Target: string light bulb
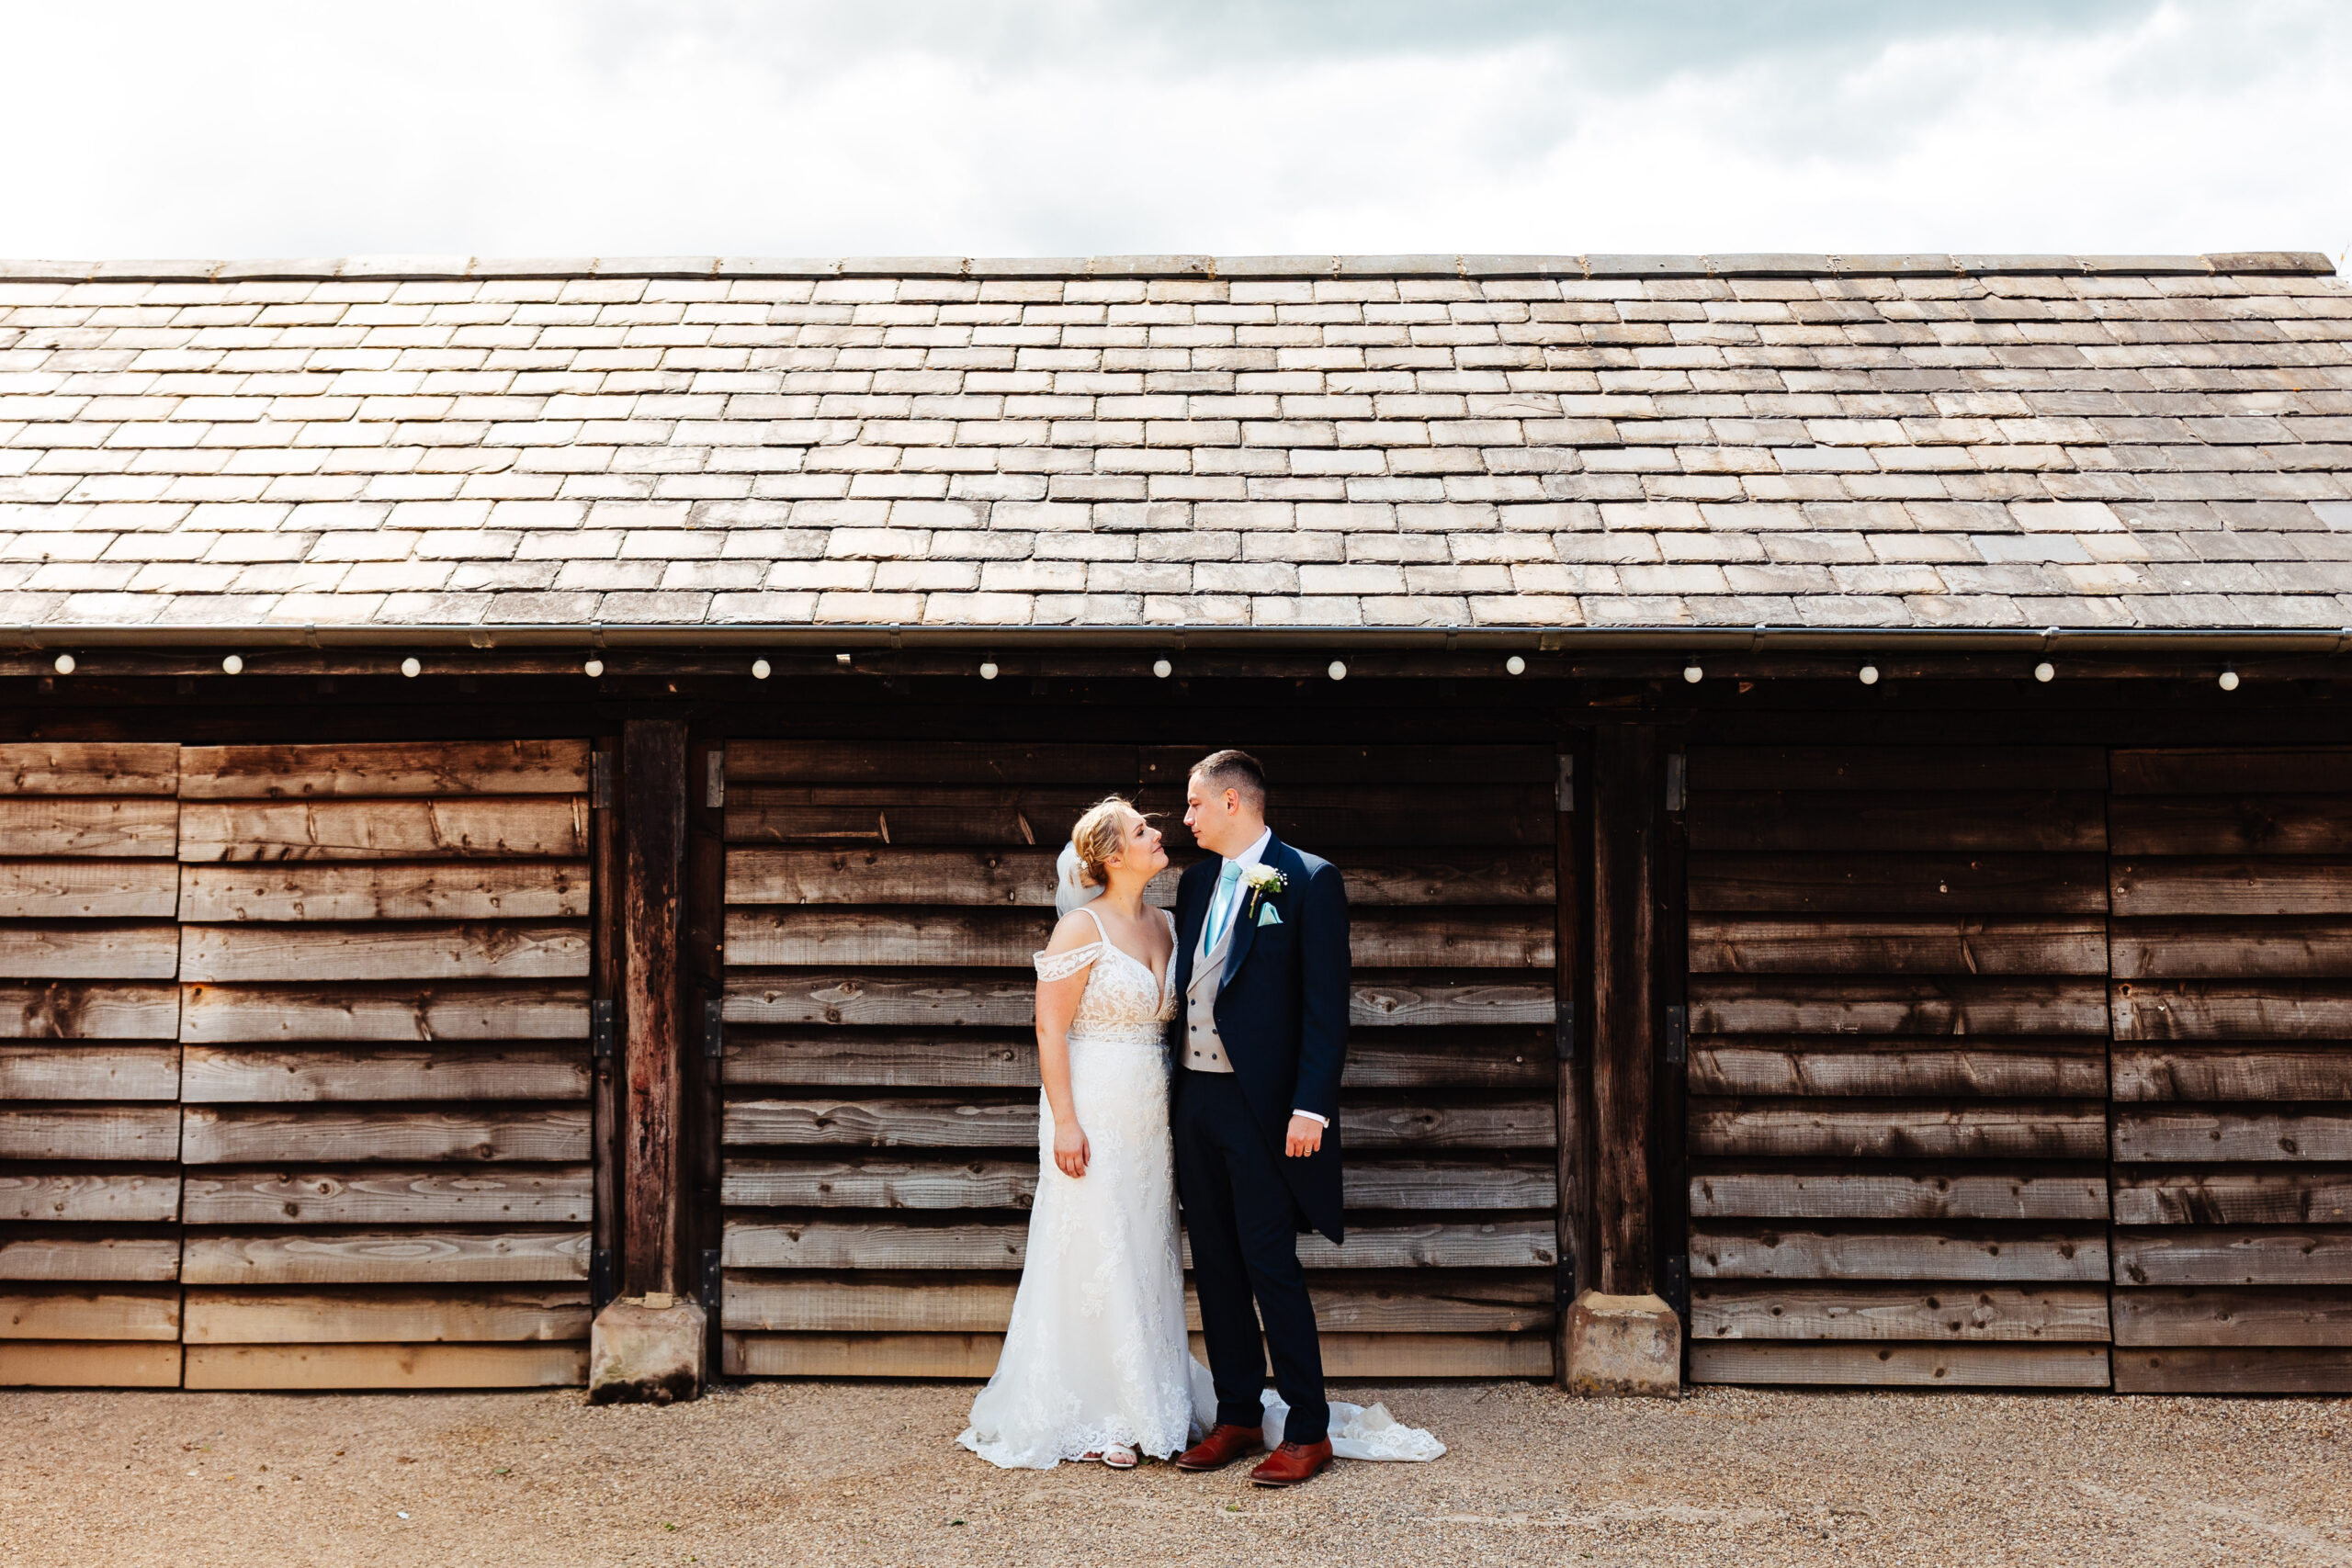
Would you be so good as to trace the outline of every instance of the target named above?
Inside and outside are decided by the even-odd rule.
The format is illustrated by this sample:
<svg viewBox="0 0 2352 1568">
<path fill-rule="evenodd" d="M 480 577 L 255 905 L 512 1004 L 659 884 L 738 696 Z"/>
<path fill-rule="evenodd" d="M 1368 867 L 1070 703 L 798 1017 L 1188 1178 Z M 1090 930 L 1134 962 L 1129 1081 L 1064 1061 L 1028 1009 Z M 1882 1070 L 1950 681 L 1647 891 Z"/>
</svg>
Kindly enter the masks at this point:
<svg viewBox="0 0 2352 1568">
<path fill-rule="evenodd" d="M 2052 664 L 2046 660 L 2036 664 L 2033 670 L 2033 676 L 2038 682 L 2048 683 L 2054 680 L 2055 671 Z"/>
<path fill-rule="evenodd" d="M 1514 654 L 1508 658 L 1505 664 L 1506 671 L 1514 676 L 1525 673 L 1526 662 L 1521 656 Z"/>
<path fill-rule="evenodd" d="M 1348 668 L 1344 661 L 1334 660 L 1328 667 L 1327 673 L 1333 682 L 1342 682 L 1348 676 Z"/>
<path fill-rule="evenodd" d="M 1152 672 L 1156 678 L 1165 680 L 1172 674 L 1172 662 L 1163 658 L 1155 660 L 1152 665 Z"/>
<path fill-rule="evenodd" d="M 772 672 L 772 667 L 769 661 L 764 659 L 757 659 L 752 663 L 751 671 L 754 679 L 763 681 L 769 678 Z"/>
<path fill-rule="evenodd" d="M 76 661 L 71 654 L 60 653 L 53 661 L 53 668 L 59 675 L 71 675 L 76 668 Z"/>
<path fill-rule="evenodd" d="M 1686 683 L 1696 684 L 1704 679 L 1704 671 L 1699 663 L 1693 661 L 1685 665 L 1682 671 L 1682 677 Z"/>
<path fill-rule="evenodd" d="M 241 656 L 232 652 L 222 659 L 220 667 L 224 673 L 234 675 L 240 674 L 245 666 Z"/>
<path fill-rule="evenodd" d="M 978 672 L 983 681 L 992 681 L 999 677 L 1000 668 L 994 660 L 985 660 L 978 666 Z"/>
<path fill-rule="evenodd" d="M 413 679 L 420 675 L 423 668 L 420 660 L 412 655 L 402 660 L 400 668 L 402 676 Z"/>
<path fill-rule="evenodd" d="M 601 659 L 592 658 L 583 662 L 582 671 L 588 678 L 594 679 L 601 678 L 605 672 L 605 666 Z"/>
<path fill-rule="evenodd" d="M 2223 692 L 2233 692 L 2239 688 L 2240 677 L 2231 664 L 2226 663 L 2218 679 L 2218 684 Z"/>
<path fill-rule="evenodd" d="M 1881 671 L 1874 662 L 1865 662 L 1860 669 L 1858 673 L 1860 682 L 1867 686 L 1873 686 L 1879 682 Z"/>
</svg>

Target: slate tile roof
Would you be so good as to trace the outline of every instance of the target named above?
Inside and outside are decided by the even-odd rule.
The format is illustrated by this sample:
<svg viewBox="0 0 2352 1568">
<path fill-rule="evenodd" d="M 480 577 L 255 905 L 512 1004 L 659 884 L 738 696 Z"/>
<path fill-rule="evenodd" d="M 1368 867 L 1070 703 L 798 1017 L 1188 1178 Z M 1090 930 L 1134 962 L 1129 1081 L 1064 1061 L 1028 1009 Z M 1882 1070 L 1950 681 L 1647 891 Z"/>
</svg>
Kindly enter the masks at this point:
<svg viewBox="0 0 2352 1568">
<path fill-rule="evenodd" d="M 2352 624 L 2352 293 L 2321 257 L 1116 258 L 1066 262 L 366 262 L 0 265 L 0 626 L 94 628 L 546 626 L 1296 627 L 2333 628 Z"/>
</svg>

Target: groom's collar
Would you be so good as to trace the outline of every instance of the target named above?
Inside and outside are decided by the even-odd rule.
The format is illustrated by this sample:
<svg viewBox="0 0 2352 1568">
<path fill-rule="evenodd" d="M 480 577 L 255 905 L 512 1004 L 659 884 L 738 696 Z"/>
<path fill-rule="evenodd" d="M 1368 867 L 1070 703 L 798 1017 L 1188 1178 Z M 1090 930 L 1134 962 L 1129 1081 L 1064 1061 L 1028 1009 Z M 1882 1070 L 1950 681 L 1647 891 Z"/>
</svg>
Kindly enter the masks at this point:
<svg viewBox="0 0 2352 1568">
<path fill-rule="evenodd" d="M 1261 863 L 1267 859 L 1275 842 L 1272 832 L 1270 827 L 1263 829 L 1255 840 L 1238 855 L 1231 857 L 1231 863 L 1245 866 Z"/>
</svg>

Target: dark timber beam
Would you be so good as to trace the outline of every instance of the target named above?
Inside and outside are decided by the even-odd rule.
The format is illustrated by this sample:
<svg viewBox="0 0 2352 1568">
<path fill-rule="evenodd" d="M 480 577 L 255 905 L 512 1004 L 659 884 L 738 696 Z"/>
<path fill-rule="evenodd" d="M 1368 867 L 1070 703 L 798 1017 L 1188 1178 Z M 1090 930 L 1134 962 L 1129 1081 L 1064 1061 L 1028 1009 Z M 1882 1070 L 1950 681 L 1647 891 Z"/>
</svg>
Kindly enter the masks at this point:
<svg viewBox="0 0 2352 1568">
<path fill-rule="evenodd" d="M 688 1183 L 682 1165 L 684 1097 L 683 1044 L 680 1022 L 680 907 L 685 832 L 686 729 L 683 721 L 633 718 L 625 725 L 622 748 L 621 1007 L 626 1086 L 621 1190 L 623 1294 L 682 1291 L 684 1286 Z"/>
<path fill-rule="evenodd" d="M 1599 728 L 1593 751 L 1592 872 L 1593 1046 L 1591 1063 L 1591 1223 L 1597 1256 L 1583 1282 L 1609 1295 L 1644 1295 L 1656 1292 L 1654 1197 L 1650 1177 L 1655 1052 L 1658 1024 L 1654 967 L 1657 943 L 1655 891 L 1662 789 L 1654 726 L 1615 725 Z"/>
</svg>

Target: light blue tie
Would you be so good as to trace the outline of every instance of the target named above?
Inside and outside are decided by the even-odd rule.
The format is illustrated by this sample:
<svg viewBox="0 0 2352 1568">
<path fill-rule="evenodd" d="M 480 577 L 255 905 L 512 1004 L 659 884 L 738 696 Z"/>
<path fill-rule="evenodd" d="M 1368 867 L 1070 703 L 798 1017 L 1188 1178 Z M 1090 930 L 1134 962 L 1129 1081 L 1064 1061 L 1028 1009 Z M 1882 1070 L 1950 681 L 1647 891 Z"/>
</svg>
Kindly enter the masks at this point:
<svg viewBox="0 0 2352 1568">
<path fill-rule="evenodd" d="M 1238 862 L 1227 861 L 1224 864 L 1209 913 L 1208 951 L 1214 952 L 1223 937 L 1238 901 L 1235 895 L 1242 869 Z"/>
</svg>

